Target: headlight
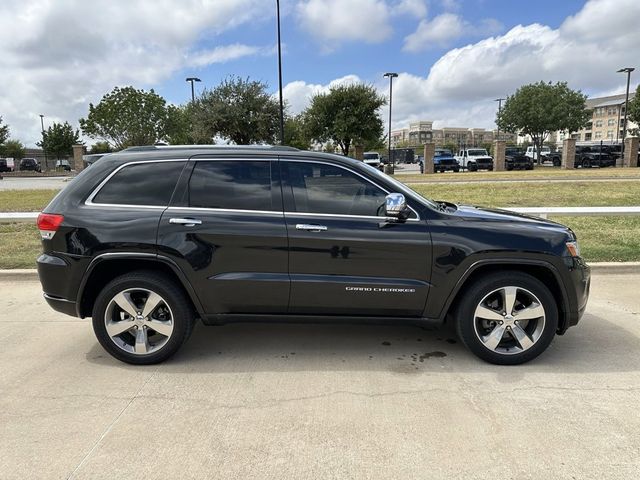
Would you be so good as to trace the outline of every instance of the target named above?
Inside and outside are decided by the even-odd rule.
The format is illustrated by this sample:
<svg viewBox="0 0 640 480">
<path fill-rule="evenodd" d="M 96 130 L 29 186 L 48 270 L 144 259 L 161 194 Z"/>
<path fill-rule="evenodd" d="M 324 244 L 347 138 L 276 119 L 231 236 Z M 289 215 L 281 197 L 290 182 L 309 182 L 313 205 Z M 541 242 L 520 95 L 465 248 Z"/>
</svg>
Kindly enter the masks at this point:
<svg viewBox="0 0 640 480">
<path fill-rule="evenodd" d="M 568 251 L 572 257 L 580 257 L 580 249 L 577 240 L 576 241 L 566 242 L 566 246 Z"/>
</svg>

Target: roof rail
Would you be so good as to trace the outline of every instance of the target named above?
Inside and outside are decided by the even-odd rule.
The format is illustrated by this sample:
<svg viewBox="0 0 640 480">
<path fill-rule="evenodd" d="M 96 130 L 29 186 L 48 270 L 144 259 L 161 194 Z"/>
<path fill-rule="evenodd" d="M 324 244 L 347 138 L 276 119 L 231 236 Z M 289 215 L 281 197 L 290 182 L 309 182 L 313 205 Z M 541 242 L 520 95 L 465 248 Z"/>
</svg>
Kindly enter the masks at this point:
<svg viewBox="0 0 640 480">
<path fill-rule="evenodd" d="M 248 149 L 255 150 L 265 150 L 288 151 L 300 151 L 297 148 L 288 146 L 276 145 L 208 145 L 158 145 L 136 146 L 129 147 L 121 151 L 124 152 L 134 152 L 158 150 L 187 149 L 210 150 L 244 150 Z"/>
</svg>

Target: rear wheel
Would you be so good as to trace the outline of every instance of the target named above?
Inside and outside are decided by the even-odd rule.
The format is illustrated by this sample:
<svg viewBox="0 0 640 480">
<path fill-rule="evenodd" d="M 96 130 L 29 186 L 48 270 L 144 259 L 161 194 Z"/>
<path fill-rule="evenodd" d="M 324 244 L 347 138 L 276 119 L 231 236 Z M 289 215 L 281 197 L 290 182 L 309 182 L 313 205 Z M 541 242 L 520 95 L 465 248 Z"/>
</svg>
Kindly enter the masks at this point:
<svg viewBox="0 0 640 480">
<path fill-rule="evenodd" d="M 182 289 L 166 276 L 155 272 L 140 271 L 123 275 L 111 281 L 98 296 L 94 306 L 92 322 L 96 337 L 105 350 L 120 361 L 133 364 L 152 364 L 162 362 L 174 354 L 188 338 L 192 330 L 195 317 L 192 306 Z"/>
<path fill-rule="evenodd" d="M 554 298 L 545 285 L 534 277 L 520 272 L 505 272 L 490 275 L 472 284 L 467 291 L 456 312 L 457 321 L 456 328 L 461 341 L 476 355 L 487 362 L 503 365 L 511 365 L 524 363 L 538 356 L 548 347 L 554 336 L 558 325 L 558 309 Z"/>
<path fill-rule="evenodd" d="M 591 168 L 591 161 L 588 159 L 584 159 L 582 163 L 582 167 L 585 168 Z"/>
</svg>

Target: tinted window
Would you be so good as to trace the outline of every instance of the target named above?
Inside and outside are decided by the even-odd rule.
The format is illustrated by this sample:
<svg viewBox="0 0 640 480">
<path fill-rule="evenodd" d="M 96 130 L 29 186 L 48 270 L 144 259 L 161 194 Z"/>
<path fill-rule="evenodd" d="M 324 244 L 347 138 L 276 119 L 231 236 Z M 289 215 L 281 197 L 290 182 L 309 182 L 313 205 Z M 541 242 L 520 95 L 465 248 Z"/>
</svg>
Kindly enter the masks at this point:
<svg viewBox="0 0 640 480">
<path fill-rule="evenodd" d="M 293 193 L 294 206 L 296 212 L 377 216 L 383 216 L 386 193 L 379 188 L 363 178 L 347 170 L 337 167 L 324 164 L 296 162 L 290 162 L 287 167 L 288 171 L 288 181 Z"/>
<path fill-rule="evenodd" d="M 153 163 L 136 164 L 124 167 L 113 176 L 98 193 L 92 202 L 96 203 L 138 205 L 167 206 L 185 162 L 151 162 Z"/>
<path fill-rule="evenodd" d="M 272 200 L 271 187 L 270 162 L 266 161 L 201 161 L 196 164 L 189 183 L 189 206 L 194 207 L 251 210 L 275 210 Z"/>
</svg>

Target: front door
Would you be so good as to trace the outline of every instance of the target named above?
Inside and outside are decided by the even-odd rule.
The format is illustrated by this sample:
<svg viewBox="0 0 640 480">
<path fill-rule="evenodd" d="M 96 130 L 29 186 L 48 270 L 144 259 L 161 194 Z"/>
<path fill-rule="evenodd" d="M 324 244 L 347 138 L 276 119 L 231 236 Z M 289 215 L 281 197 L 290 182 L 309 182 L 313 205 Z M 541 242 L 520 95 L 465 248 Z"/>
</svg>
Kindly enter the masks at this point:
<svg viewBox="0 0 640 480">
<path fill-rule="evenodd" d="M 388 192 L 354 170 L 322 161 L 296 160 L 281 160 L 281 167 L 286 222 L 289 238 L 289 270 L 291 282 L 289 313 L 299 314 L 390 316 L 420 316 L 424 309 L 429 287 L 431 244 L 426 222 L 418 218 L 416 212 L 405 223 L 389 223 L 384 215 L 385 198 Z"/>
</svg>

